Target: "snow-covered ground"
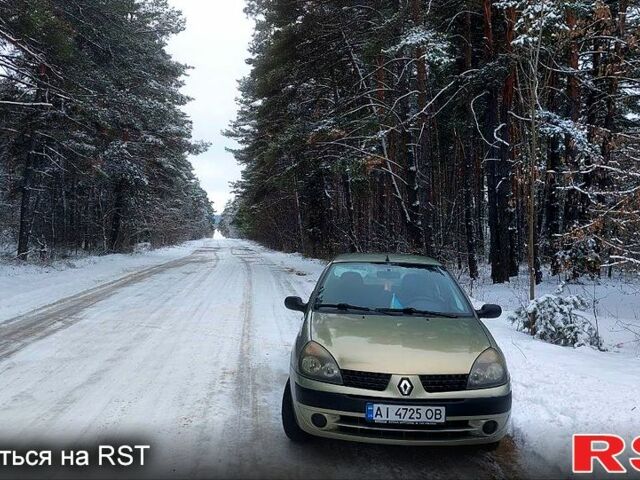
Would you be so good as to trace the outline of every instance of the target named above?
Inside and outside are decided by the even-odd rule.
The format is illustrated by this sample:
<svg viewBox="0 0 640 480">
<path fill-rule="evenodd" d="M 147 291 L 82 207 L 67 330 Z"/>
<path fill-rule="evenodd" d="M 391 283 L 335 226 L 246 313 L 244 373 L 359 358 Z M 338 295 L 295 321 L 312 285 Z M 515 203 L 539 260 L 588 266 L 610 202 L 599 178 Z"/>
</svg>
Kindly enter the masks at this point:
<svg viewBox="0 0 640 480">
<path fill-rule="evenodd" d="M 483 303 L 499 303 L 506 311 L 500 319 L 484 321 L 505 353 L 511 371 L 513 387 L 512 435 L 521 447 L 521 458 L 528 469 L 539 474 L 566 475 L 570 473 L 571 437 L 573 433 L 613 433 L 621 436 L 629 442 L 640 433 L 640 347 L 638 334 L 640 327 L 640 281 L 632 278 L 582 280 L 580 284 L 562 286 L 562 295 L 580 295 L 596 307 L 584 314 L 595 326 L 596 320 L 608 351 L 601 352 L 589 347 L 573 348 L 550 345 L 517 331 L 506 318 L 509 312 L 528 302 L 528 278 L 524 276 L 504 285 L 492 285 L 489 280 L 473 286 L 473 297 L 479 306 Z M 562 283 L 553 278 L 546 278 L 544 283 L 538 286 L 538 295 L 558 293 Z M 469 291 L 470 283 L 466 279 L 463 283 Z"/>
<path fill-rule="evenodd" d="M 182 245 L 133 254 L 115 254 L 100 256 L 90 256 L 57 261 L 49 265 L 23 264 L 16 260 L 6 263 L 0 263 L 0 323 L 11 318 L 129 274 L 173 260 L 181 258 L 191 253 L 204 243 L 200 240 L 186 243 Z"/>
<path fill-rule="evenodd" d="M 589 305 L 589 309 L 582 314 L 598 329 L 606 344 L 607 349 L 617 352 L 630 354 L 640 358 L 640 275 L 614 273 L 611 279 L 606 277 L 590 279 L 586 277 L 575 283 L 567 283 L 556 277 L 545 276 L 544 282 L 536 287 L 536 297 L 548 294 L 565 296 L 578 295 L 585 299 Z M 489 270 L 486 269 L 481 280 L 472 284 L 467 278 L 462 277 L 461 282 L 469 294 L 479 301 L 500 303 L 507 310 L 513 310 L 528 304 L 529 287 L 527 273 L 523 272 L 520 277 L 513 278 L 509 284 L 493 285 L 489 278 Z"/>
<path fill-rule="evenodd" d="M 423 449 L 401 449 L 320 442 L 311 449 L 296 447 L 286 442 L 279 424 L 280 396 L 287 374 L 290 348 L 300 323 L 299 314 L 285 310 L 281 302 L 285 295 L 309 296 L 325 263 L 268 250 L 251 242 L 221 239 L 192 242 L 182 247 L 136 255 L 114 256 L 79 260 L 73 268 L 0 267 L 0 358 L 0 440 L 93 442 L 97 438 L 134 434 L 150 440 L 166 468 L 155 472 L 162 477 L 222 474 L 249 477 L 267 473 L 273 477 L 464 477 L 473 472 L 482 479 L 509 475 L 508 463 L 521 462 L 520 476 L 569 476 L 572 433 L 615 433 L 628 439 L 640 434 L 640 350 L 631 325 L 637 325 L 636 314 L 640 314 L 638 282 L 617 279 L 566 287 L 564 291 L 597 300 L 595 314 L 609 352 L 553 346 L 516 331 L 504 316 L 486 323 L 507 356 L 514 386 L 512 436 L 518 449 L 504 449 L 493 456 Z M 507 285 L 475 284 L 470 292 L 477 303 L 499 303 L 510 311 L 526 301 L 526 278 Z M 9 318 L 65 297 L 71 297 L 20 321 L 30 323 L 24 332 Z M 553 293 L 559 285 L 551 279 L 540 287 L 540 293 Z M 17 338 L 13 351 L 3 338 Z M 48 325 L 39 333 L 38 322 Z"/>
</svg>

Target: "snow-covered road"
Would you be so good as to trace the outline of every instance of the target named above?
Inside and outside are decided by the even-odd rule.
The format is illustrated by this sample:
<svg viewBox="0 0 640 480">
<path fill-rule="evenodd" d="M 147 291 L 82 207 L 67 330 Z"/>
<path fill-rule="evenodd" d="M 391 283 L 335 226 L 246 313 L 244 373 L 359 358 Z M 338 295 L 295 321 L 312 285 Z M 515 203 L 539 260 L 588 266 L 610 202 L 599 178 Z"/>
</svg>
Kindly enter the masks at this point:
<svg viewBox="0 0 640 480">
<path fill-rule="evenodd" d="M 397 448 L 319 441 L 306 446 L 295 446 L 286 439 L 280 425 L 280 401 L 287 374 L 290 349 L 302 317 L 283 308 L 283 298 L 288 295 L 308 296 L 323 265 L 315 261 L 282 262 L 284 256 L 247 242 L 223 239 L 202 241 L 191 255 L 143 270 L 0 324 L 0 446 L 90 447 L 106 441 L 113 444 L 131 442 L 151 444 L 150 467 L 138 474 L 168 477 L 220 477 L 391 478 L 497 478 L 513 475 L 516 461 L 510 441 L 494 454 L 456 449 Z"/>
</svg>

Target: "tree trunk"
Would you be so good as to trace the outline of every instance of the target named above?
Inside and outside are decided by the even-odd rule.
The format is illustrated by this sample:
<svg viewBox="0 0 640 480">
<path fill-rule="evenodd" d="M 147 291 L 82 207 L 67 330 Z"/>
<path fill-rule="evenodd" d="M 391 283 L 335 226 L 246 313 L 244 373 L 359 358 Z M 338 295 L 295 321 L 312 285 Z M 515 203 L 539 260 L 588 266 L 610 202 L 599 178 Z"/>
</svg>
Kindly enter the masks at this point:
<svg viewBox="0 0 640 480">
<path fill-rule="evenodd" d="M 472 138 L 472 133 L 470 130 L 467 136 L 468 142 L 464 148 L 463 155 L 464 201 L 464 208 L 465 230 L 467 253 L 467 262 L 471 279 L 478 279 L 478 267 L 476 255 L 476 248 L 475 231 L 473 207 L 472 184 L 473 147 Z"/>
<path fill-rule="evenodd" d="M 23 175 L 21 190 L 20 218 L 19 223 L 17 258 L 24 261 L 28 259 L 32 219 L 31 198 L 31 183 L 33 175 L 33 160 L 31 152 L 34 143 L 31 138 L 28 143 L 29 149 L 26 154 L 25 169 Z M 36 134 L 32 132 L 31 137 Z"/>
<path fill-rule="evenodd" d="M 355 231 L 354 208 L 350 172 L 342 172 L 342 182 L 344 191 L 347 214 L 348 230 L 349 238 L 348 242 L 349 246 L 349 250 L 352 254 L 358 251 L 355 241 L 356 236 Z"/>
<path fill-rule="evenodd" d="M 495 144 L 494 135 L 498 120 L 498 90 L 496 85 L 490 84 L 487 88 L 487 105 L 483 120 L 483 131 L 485 140 L 489 143 L 485 156 L 488 194 L 488 208 L 490 239 L 490 248 L 491 276 L 494 283 L 503 283 L 509 281 L 508 262 L 508 255 L 504 255 L 506 246 L 501 243 L 505 237 L 502 231 L 503 226 L 499 219 L 498 192 L 499 173 L 498 166 L 498 149 Z M 492 19 L 492 0 L 483 0 L 483 11 L 485 46 L 485 62 L 492 63 L 495 59 Z"/>
<path fill-rule="evenodd" d="M 604 165 L 610 164 L 612 155 L 614 148 L 614 139 L 616 132 L 615 118 L 617 111 L 616 97 L 619 87 L 619 73 L 623 68 L 624 56 L 623 47 L 626 25 L 626 16 L 628 5 L 628 0 L 619 0 L 618 18 L 616 24 L 616 34 L 618 41 L 615 42 L 613 55 L 610 54 L 611 59 L 607 62 L 605 74 L 607 78 L 606 114 L 604 120 L 604 131 L 601 151 Z M 610 179 L 605 170 L 600 170 L 598 174 L 598 185 L 602 191 L 610 184 Z"/>
<path fill-rule="evenodd" d="M 110 240 L 109 244 L 111 252 L 116 252 L 120 250 L 121 246 L 121 227 L 124 204 L 124 185 L 122 180 L 117 182 L 114 193 L 115 198 L 111 229 Z"/>
<path fill-rule="evenodd" d="M 561 224 L 560 211 L 560 200 L 558 192 L 558 176 L 562 168 L 560 149 L 560 142 L 558 137 L 554 135 L 550 137 L 547 143 L 546 190 L 544 214 L 545 220 L 544 224 L 545 226 L 544 233 L 546 237 L 546 250 L 542 253 L 552 260 L 557 250 L 557 238 L 560 233 Z M 558 108 L 557 81 L 557 73 L 551 72 L 549 82 L 549 108 L 551 112 L 557 112 Z M 552 272 L 556 275 L 556 262 L 552 261 Z"/>
<path fill-rule="evenodd" d="M 570 41 L 568 56 L 568 64 L 571 71 L 568 75 L 567 83 L 568 113 L 569 118 L 575 123 L 579 122 L 580 112 L 580 87 L 578 79 L 579 63 L 578 47 L 576 40 L 577 33 L 576 30 L 576 14 L 572 7 L 567 7 L 566 14 L 566 22 L 569 29 Z M 580 216 L 580 193 L 575 190 L 568 190 L 567 196 L 565 201 L 564 218 L 564 225 L 563 230 L 566 231 L 574 227 Z M 569 170 L 575 172 L 578 170 L 577 151 L 576 142 L 572 135 L 566 133 L 565 138 L 565 164 Z M 576 173 L 572 173 L 573 183 L 576 182 L 575 178 L 580 176 Z"/>
<path fill-rule="evenodd" d="M 409 196 L 408 200 L 411 218 L 410 227 L 411 241 L 422 249 L 424 243 L 424 248 L 427 255 L 433 255 L 433 236 L 432 232 L 433 224 L 431 167 L 429 163 L 429 116 L 427 110 L 427 70 L 424 58 L 425 52 L 423 46 L 416 46 L 415 51 L 415 57 L 417 73 L 417 88 L 418 92 L 417 107 L 420 114 L 418 119 L 417 128 L 416 154 L 411 156 L 413 161 L 409 168 L 407 180 Z M 417 27 L 423 25 L 423 16 L 421 0 L 411 0 L 411 13 L 413 24 Z M 425 197 L 426 205 L 421 205 L 420 183 L 418 178 L 422 174 L 426 188 Z M 407 144 L 407 149 L 411 148 Z"/>
<path fill-rule="evenodd" d="M 28 118 L 22 140 L 26 148 L 23 151 L 25 162 L 21 188 L 21 197 L 18 239 L 17 258 L 24 261 L 28 260 L 29 248 L 29 244 L 32 224 L 31 193 L 35 159 L 33 153 L 36 147 L 36 139 L 38 119 L 38 112 Z M 36 103 L 41 101 L 43 96 L 42 89 L 38 86 L 35 93 L 34 100 Z M 45 65 L 41 64 L 38 71 L 39 78 L 44 80 L 46 73 Z"/>
<path fill-rule="evenodd" d="M 474 156 L 475 152 L 473 141 L 474 132 L 472 122 L 467 125 L 466 142 L 461 142 L 463 153 L 463 157 L 464 205 L 465 232 L 467 252 L 467 260 L 470 278 L 474 280 L 478 278 L 478 265 L 476 255 L 476 228 L 474 222 L 473 174 L 475 162 Z M 469 71 L 472 67 L 471 26 L 471 15 L 468 10 L 465 16 L 465 33 L 466 41 L 464 70 Z"/>
<path fill-rule="evenodd" d="M 512 190 L 512 171 L 511 118 L 510 111 L 512 107 L 516 80 L 515 67 L 511 65 L 503 87 L 500 111 L 500 119 L 502 127 L 497 135 L 501 138 L 499 152 L 497 199 L 498 206 L 500 255 L 504 260 L 502 276 L 507 280 L 512 276 L 518 276 L 517 245 L 517 234 L 515 222 L 515 201 Z M 514 35 L 515 15 L 515 8 L 511 7 L 506 10 L 507 22 L 505 43 L 507 55 L 511 53 L 511 44 Z M 496 141 L 492 136 L 492 141 Z"/>
</svg>

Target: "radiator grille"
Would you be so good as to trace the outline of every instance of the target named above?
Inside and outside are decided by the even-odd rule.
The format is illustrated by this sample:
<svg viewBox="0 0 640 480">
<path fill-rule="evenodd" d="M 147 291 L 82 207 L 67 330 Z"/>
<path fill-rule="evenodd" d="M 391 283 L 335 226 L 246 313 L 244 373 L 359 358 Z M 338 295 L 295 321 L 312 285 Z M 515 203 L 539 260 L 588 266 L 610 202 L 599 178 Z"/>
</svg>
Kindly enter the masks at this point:
<svg viewBox="0 0 640 480">
<path fill-rule="evenodd" d="M 379 391 L 384 391 L 387 387 L 391 377 L 391 374 L 376 373 L 347 370 L 342 370 L 342 374 L 343 382 L 345 386 L 370 390 Z"/>
<path fill-rule="evenodd" d="M 467 374 L 452 374 L 450 375 L 420 375 L 420 379 L 424 390 L 431 393 L 440 392 L 446 392 L 466 390 L 467 386 L 468 376 Z"/>
</svg>

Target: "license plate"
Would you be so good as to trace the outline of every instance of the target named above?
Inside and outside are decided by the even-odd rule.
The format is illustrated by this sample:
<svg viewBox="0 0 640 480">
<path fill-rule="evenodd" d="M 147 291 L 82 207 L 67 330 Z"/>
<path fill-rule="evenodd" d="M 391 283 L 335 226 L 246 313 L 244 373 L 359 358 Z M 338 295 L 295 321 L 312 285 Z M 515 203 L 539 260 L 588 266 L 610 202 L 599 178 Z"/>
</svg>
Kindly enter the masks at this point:
<svg viewBox="0 0 640 480">
<path fill-rule="evenodd" d="M 378 423 L 398 423 L 421 424 L 433 424 L 444 423 L 446 419 L 445 407 L 441 406 L 409 406 L 382 404 L 367 403 L 366 408 L 366 420 Z"/>
</svg>

